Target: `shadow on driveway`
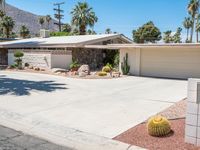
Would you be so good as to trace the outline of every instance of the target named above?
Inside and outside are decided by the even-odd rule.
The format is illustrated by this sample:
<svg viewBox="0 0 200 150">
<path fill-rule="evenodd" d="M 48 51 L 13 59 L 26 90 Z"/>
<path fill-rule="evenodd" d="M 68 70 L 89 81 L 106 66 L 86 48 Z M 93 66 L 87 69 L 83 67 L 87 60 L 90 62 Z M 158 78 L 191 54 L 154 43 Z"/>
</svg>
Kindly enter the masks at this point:
<svg viewBox="0 0 200 150">
<path fill-rule="evenodd" d="M 9 94 L 19 96 L 30 95 L 30 91 L 33 90 L 45 92 L 52 92 L 56 90 L 61 90 L 68 89 L 64 86 L 67 84 L 63 84 L 57 83 L 54 81 L 37 81 L 21 80 L 17 79 L 7 78 L 4 76 L 0 76 L 0 95 L 4 95 Z"/>
</svg>

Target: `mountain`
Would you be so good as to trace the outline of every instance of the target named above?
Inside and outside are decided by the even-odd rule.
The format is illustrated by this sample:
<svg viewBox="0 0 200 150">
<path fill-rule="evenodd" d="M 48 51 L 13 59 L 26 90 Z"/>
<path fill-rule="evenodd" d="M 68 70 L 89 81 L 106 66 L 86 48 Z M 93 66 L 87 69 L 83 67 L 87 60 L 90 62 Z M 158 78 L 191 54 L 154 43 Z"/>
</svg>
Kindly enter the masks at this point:
<svg viewBox="0 0 200 150">
<path fill-rule="evenodd" d="M 38 34 L 40 29 L 41 29 L 41 25 L 40 27 L 39 20 L 38 22 L 40 16 L 23 10 L 17 8 L 8 4 L 6 4 L 6 14 L 11 17 L 12 17 L 15 22 L 15 25 L 14 32 L 19 33 L 20 27 L 23 25 L 27 26 L 29 29 L 32 35 Z M 57 31 L 58 27 L 53 23 L 57 21 L 53 19 L 52 20 L 50 24 L 50 27 L 49 27 L 51 31 Z"/>
</svg>

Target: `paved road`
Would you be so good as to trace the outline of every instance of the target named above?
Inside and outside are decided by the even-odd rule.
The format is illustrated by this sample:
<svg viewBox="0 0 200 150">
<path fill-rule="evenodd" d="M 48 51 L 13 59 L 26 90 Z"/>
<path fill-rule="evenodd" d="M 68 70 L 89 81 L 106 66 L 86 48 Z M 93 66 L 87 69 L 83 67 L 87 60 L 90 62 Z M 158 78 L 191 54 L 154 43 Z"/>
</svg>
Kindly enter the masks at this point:
<svg viewBox="0 0 200 150">
<path fill-rule="evenodd" d="M 16 131 L 2 126 L 0 126 L 0 150 L 73 150 L 65 147 L 59 146 L 55 144 L 49 142 L 32 136 L 26 135 L 21 132 Z"/>
</svg>

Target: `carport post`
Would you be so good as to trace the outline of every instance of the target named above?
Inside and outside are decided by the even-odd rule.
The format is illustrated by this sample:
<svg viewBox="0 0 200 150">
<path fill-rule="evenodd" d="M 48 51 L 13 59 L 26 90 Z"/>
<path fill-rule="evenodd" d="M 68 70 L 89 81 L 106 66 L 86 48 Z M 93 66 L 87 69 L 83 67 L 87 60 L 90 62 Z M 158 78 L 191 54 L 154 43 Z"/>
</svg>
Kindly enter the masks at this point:
<svg viewBox="0 0 200 150">
<path fill-rule="evenodd" d="M 200 79 L 192 79 L 192 78 L 188 80 L 188 89 L 187 106 L 186 116 L 185 129 L 185 142 L 196 145 L 196 146 L 200 146 Z"/>
</svg>

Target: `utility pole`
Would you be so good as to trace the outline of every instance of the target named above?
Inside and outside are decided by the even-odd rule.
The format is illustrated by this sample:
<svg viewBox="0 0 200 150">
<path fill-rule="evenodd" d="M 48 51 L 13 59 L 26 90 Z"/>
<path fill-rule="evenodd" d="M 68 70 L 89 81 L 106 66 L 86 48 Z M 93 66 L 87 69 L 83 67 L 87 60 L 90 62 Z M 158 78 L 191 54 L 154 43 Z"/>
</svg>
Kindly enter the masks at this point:
<svg viewBox="0 0 200 150">
<path fill-rule="evenodd" d="M 61 2 L 63 3 L 56 3 L 53 5 L 57 7 L 58 8 L 54 8 L 55 14 L 54 15 L 55 17 L 58 21 L 58 23 L 53 23 L 56 24 L 59 28 L 59 32 L 61 32 L 61 28 L 63 24 L 62 24 L 61 20 L 63 19 L 64 15 L 63 16 L 64 10 L 61 9 L 61 5 L 65 4 L 65 2 Z"/>
</svg>

